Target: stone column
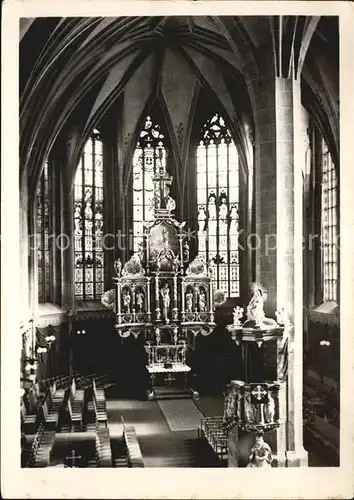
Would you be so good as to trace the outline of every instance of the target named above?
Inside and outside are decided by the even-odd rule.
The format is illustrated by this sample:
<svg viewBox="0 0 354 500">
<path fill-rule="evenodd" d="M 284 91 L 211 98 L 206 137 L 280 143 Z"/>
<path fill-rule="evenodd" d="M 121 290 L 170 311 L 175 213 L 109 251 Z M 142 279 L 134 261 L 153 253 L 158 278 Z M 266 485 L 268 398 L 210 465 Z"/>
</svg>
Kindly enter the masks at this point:
<svg viewBox="0 0 354 500">
<path fill-rule="evenodd" d="M 115 237 L 117 233 L 116 222 L 116 195 L 117 145 L 115 140 L 107 133 L 102 134 L 103 146 L 104 183 L 104 222 L 103 226 L 104 230 L 103 234 L 105 270 L 104 287 L 108 289 L 112 288 L 112 277 L 114 274 L 114 262 L 116 258 L 123 258 L 117 247 L 121 239 Z"/>
<path fill-rule="evenodd" d="M 301 128 L 301 114 L 300 81 L 293 77 L 287 78 L 271 77 L 259 87 L 260 91 L 256 97 L 256 156 L 255 173 L 256 195 L 256 229 L 257 237 L 256 278 L 268 289 L 268 300 L 265 306 L 266 314 L 274 317 L 275 309 L 284 308 L 292 327 L 289 342 L 289 368 L 286 413 L 286 444 L 287 466 L 296 466 L 306 462 L 302 441 L 302 346 L 303 326 L 302 322 L 303 280 L 302 257 L 302 172 L 304 161 L 303 140 Z"/>
<path fill-rule="evenodd" d="M 34 281 L 33 276 L 31 283 L 29 278 L 30 272 L 30 264 L 33 259 L 33 253 L 31 253 L 30 246 L 34 246 L 35 241 L 35 237 L 30 238 L 31 231 L 28 225 L 30 217 L 28 212 L 29 208 L 28 199 L 28 191 L 27 182 L 23 184 L 23 189 L 21 190 L 19 203 L 20 205 L 19 231 L 20 241 L 19 249 L 20 267 L 20 288 L 21 312 L 20 317 L 25 325 L 32 316 L 32 307 L 31 307 L 34 295 Z"/>
</svg>

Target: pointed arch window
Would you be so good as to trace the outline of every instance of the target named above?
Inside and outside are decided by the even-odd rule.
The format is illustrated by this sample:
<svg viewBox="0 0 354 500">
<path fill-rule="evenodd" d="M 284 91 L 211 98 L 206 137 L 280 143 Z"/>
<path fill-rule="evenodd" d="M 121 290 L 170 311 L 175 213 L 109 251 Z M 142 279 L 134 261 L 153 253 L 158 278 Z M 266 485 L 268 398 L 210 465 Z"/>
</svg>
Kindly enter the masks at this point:
<svg viewBox="0 0 354 500">
<path fill-rule="evenodd" d="M 37 239 L 37 265 L 38 287 L 38 303 L 52 302 L 53 275 L 52 256 L 53 250 L 52 248 L 53 240 L 52 236 L 53 228 L 52 220 L 53 208 L 52 198 L 53 194 L 53 178 L 50 174 L 48 158 L 47 159 L 37 188 L 36 201 L 36 217 Z"/>
<path fill-rule="evenodd" d="M 214 262 L 214 280 L 217 287 L 225 292 L 228 297 L 239 297 L 239 256 L 238 243 L 239 221 L 239 161 L 238 154 L 235 144 L 222 116 L 218 113 L 204 123 L 201 133 L 201 139 L 197 149 L 197 195 L 198 217 L 198 251 L 206 260 Z"/>
<path fill-rule="evenodd" d="M 98 300 L 103 292 L 104 280 L 103 222 L 103 175 L 102 142 L 98 131 L 94 130 L 85 147 L 76 171 L 74 190 L 74 254 L 75 280 L 75 296 L 78 301 Z"/>
<path fill-rule="evenodd" d="M 338 259 L 338 249 L 337 245 L 338 231 L 337 202 L 337 191 L 338 187 L 336 170 L 326 143 L 322 137 L 322 171 L 321 194 L 321 223 L 322 245 L 322 268 L 323 301 L 337 301 Z"/>
<path fill-rule="evenodd" d="M 144 222 L 151 221 L 154 216 L 154 185 L 153 178 L 156 172 L 162 167 L 166 167 L 167 150 L 165 146 L 165 138 L 161 131 L 160 125 L 153 122 L 151 117 L 147 116 L 136 147 L 133 158 L 133 231 L 134 251 L 137 251 L 143 237 L 143 226 Z"/>
</svg>

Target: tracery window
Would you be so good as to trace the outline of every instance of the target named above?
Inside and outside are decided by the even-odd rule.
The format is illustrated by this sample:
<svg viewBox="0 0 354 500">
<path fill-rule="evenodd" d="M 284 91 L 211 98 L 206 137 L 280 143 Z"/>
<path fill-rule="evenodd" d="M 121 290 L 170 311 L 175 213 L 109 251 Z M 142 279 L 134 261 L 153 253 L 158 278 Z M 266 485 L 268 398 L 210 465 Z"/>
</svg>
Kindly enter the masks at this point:
<svg viewBox="0 0 354 500">
<path fill-rule="evenodd" d="M 74 190 L 74 251 L 75 281 L 75 296 L 77 300 L 98 300 L 103 292 L 104 280 L 103 222 L 103 177 L 102 144 L 98 130 L 94 130 L 85 147 L 76 171 Z"/>
<path fill-rule="evenodd" d="M 143 223 L 153 220 L 154 214 L 154 184 L 153 180 L 154 176 L 162 167 L 166 167 L 167 150 L 165 146 L 165 139 L 158 124 L 152 122 L 151 116 L 147 116 L 134 153 L 133 160 L 133 231 L 134 251 L 138 250 L 139 245 L 142 241 L 143 237 Z"/>
<path fill-rule="evenodd" d="M 337 301 L 338 257 L 338 248 L 337 244 L 338 232 L 337 203 L 337 193 L 338 187 L 336 170 L 326 143 L 322 138 L 322 155 L 321 210 L 322 262 L 323 298 L 324 301 Z"/>
<path fill-rule="evenodd" d="M 38 303 L 50 302 L 52 299 L 52 251 L 53 240 L 52 229 L 52 200 L 53 190 L 52 181 L 53 177 L 49 173 L 49 164 L 47 159 L 37 188 L 36 205 L 36 217 L 37 239 L 37 265 L 38 287 Z"/>
<path fill-rule="evenodd" d="M 198 215 L 198 251 L 206 260 L 214 263 L 214 279 L 217 287 L 225 292 L 228 297 L 239 297 L 239 258 L 238 243 L 239 221 L 239 164 L 238 153 L 234 142 L 222 116 L 217 113 L 211 119 L 207 120 L 202 129 L 200 142 L 197 149 L 197 193 Z"/>
</svg>

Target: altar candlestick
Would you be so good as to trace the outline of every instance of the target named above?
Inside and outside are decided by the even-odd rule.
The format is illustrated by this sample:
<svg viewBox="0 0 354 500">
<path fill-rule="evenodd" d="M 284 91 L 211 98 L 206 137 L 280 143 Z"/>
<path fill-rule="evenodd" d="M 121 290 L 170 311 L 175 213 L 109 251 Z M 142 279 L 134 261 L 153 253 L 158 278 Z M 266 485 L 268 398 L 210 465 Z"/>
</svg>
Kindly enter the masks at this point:
<svg viewBox="0 0 354 500">
<path fill-rule="evenodd" d="M 183 248 L 182 235 L 179 235 L 180 251 L 180 261 L 182 266 L 182 270 L 184 267 L 184 263 Z"/>
<path fill-rule="evenodd" d="M 182 321 L 184 321 L 185 317 L 184 313 L 185 311 L 185 288 L 183 284 L 182 283 L 181 297 L 182 317 Z"/>
<path fill-rule="evenodd" d="M 195 312 L 197 312 L 198 300 L 198 292 L 197 288 L 194 288 L 194 308 Z"/>
<path fill-rule="evenodd" d="M 36 335 L 34 319 L 34 314 L 31 320 L 30 320 L 32 324 L 31 333 L 31 343 L 32 351 L 31 356 L 34 357 L 35 357 L 35 351 L 36 339 Z"/>
<path fill-rule="evenodd" d="M 156 310 L 156 319 L 160 319 L 160 313 L 159 315 L 160 310 L 159 303 L 159 279 L 157 274 L 156 276 L 155 285 L 155 292 Z"/>
<path fill-rule="evenodd" d="M 27 328 L 24 333 L 23 335 L 24 347 L 25 358 L 28 359 L 31 357 L 30 348 L 30 344 L 29 339 L 30 341 L 29 334 L 29 329 Z"/>
<path fill-rule="evenodd" d="M 147 289 L 147 313 L 149 314 L 151 313 L 150 308 L 150 278 L 148 278 Z"/>
<path fill-rule="evenodd" d="M 149 267 L 150 269 L 149 260 L 149 235 L 147 235 L 145 239 L 146 251 L 146 258 L 147 274 L 149 274 Z M 144 230 L 146 231 L 146 226 Z"/>
<path fill-rule="evenodd" d="M 213 313 L 213 286 L 212 279 L 210 279 L 209 291 L 209 295 L 210 311 L 211 316 Z"/>
<path fill-rule="evenodd" d="M 175 275 L 174 278 L 174 308 L 177 308 L 177 275 Z"/>
<path fill-rule="evenodd" d="M 117 286 L 117 313 L 120 314 L 121 312 L 121 293 L 120 284 L 118 281 Z"/>
</svg>

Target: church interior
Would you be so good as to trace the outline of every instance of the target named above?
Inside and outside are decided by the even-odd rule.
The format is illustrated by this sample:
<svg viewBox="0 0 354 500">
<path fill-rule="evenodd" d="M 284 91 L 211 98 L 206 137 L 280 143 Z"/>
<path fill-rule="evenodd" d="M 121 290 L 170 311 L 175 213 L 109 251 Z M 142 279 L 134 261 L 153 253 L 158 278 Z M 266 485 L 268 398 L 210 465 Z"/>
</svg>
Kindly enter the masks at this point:
<svg viewBox="0 0 354 500">
<path fill-rule="evenodd" d="M 134 17 L 53 17 L 21 18 L 19 54 L 20 206 L 20 332 L 22 345 L 20 362 L 21 467 L 335 467 L 339 465 L 340 397 L 339 270 L 339 22 L 336 16 L 140 16 Z"/>
</svg>

